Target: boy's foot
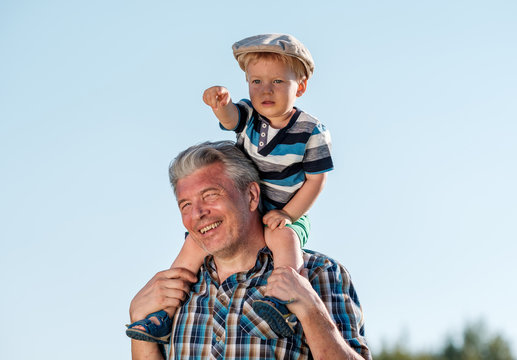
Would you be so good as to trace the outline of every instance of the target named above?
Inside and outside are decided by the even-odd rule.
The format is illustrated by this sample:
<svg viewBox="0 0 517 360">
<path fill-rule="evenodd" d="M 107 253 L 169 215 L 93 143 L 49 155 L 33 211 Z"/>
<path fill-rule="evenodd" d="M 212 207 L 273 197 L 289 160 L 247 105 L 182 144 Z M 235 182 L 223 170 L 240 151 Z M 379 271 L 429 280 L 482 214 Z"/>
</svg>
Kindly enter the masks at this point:
<svg viewBox="0 0 517 360">
<path fill-rule="evenodd" d="M 148 315 L 145 319 L 137 321 L 127 326 L 126 335 L 133 339 L 163 344 L 167 344 L 171 333 L 172 324 L 172 320 L 165 311 L 162 310 Z"/>
<path fill-rule="evenodd" d="M 254 301 L 252 305 L 253 310 L 264 320 L 265 320 L 274 332 L 281 337 L 288 337 L 294 335 L 294 328 L 297 323 L 295 315 L 290 312 L 285 305 L 290 303 L 293 301 L 285 301 L 272 297 L 266 297 L 263 299 Z"/>
</svg>

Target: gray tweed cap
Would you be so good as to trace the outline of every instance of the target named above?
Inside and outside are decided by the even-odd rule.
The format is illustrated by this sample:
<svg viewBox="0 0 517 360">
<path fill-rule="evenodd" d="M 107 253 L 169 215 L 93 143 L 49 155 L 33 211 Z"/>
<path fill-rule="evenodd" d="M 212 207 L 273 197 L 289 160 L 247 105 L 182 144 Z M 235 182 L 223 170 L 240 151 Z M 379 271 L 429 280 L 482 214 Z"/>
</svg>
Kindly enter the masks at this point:
<svg viewBox="0 0 517 360">
<path fill-rule="evenodd" d="M 246 53 L 255 52 L 272 52 L 294 57 L 301 61 L 305 66 L 308 80 L 313 73 L 314 69 L 314 62 L 312 56 L 309 51 L 301 42 L 291 35 L 287 34 L 262 34 L 248 37 L 233 44 L 232 48 L 234 56 L 238 61 L 241 68 L 244 70 L 244 64 L 239 60 L 239 56 Z"/>
</svg>

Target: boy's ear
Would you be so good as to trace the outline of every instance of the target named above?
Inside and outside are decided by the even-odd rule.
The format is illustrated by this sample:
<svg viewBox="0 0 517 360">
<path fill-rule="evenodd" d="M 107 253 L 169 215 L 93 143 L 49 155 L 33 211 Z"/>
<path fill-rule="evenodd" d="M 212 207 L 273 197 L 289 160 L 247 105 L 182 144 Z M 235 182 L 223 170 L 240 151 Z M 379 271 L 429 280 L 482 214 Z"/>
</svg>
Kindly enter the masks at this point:
<svg viewBox="0 0 517 360">
<path fill-rule="evenodd" d="M 306 91 L 307 85 L 307 79 L 304 79 L 299 81 L 298 88 L 296 94 L 297 97 L 301 97 L 304 93 Z"/>
</svg>

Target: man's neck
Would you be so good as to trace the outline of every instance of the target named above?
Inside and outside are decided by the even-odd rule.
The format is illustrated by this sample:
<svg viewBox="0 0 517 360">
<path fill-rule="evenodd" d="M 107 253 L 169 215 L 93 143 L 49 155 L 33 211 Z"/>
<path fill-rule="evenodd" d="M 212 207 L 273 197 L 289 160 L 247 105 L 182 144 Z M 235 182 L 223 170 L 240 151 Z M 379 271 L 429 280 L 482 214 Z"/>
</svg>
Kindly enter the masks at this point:
<svg viewBox="0 0 517 360">
<path fill-rule="evenodd" d="M 229 277 L 236 273 L 248 271 L 255 266 L 257 255 L 260 250 L 266 245 L 264 243 L 262 246 L 252 249 L 248 248 L 245 252 L 241 252 L 232 259 L 222 258 L 218 258 L 214 257 L 214 260 L 220 284 L 226 280 Z"/>
<path fill-rule="evenodd" d="M 263 226 L 260 221 L 257 225 L 250 226 L 247 238 L 242 240 L 241 246 L 240 246 L 230 253 L 214 255 L 214 263 L 215 263 L 220 284 L 233 274 L 249 270 L 253 268 L 256 262 L 258 252 L 264 247 L 266 246 L 263 234 Z"/>
</svg>

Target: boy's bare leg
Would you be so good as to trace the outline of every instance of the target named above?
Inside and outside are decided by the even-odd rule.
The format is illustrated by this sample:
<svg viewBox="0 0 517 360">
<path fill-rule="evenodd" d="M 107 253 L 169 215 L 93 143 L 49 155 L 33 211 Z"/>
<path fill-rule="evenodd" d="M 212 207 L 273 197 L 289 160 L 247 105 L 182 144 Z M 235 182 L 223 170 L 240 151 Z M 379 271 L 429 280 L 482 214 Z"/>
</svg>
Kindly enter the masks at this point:
<svg viewBox="0 0 517 360">
<path fill-rule="evenodd" d="M 200 268 L 203 263 L 204 259 L 208 254 L 201 248 L 197 245 L 189 234 L 185 239 L 184 243 L 178 255 L 172 264 L 170 268 L 184 268 L 190 271 L 195 274 L 197 274 Z M 168 317 L 173 317 L 175 308 L 165 308 L 164 310 L 170 316 Z M 155 319 L 151 318 L 152 322 Z"/>
<path fill-rule="evenodd" d="M 184 268 L 190 271 L 195 274 L 197 274 L 200 268 L 203 263 L 204 259 L 208 254 L 202 248 L 197 245 L 190 235 L 188 235 L 185 240 L 183 245 L 178 255 L 171 265 L 171 268 Z"/>
<path fill-rule="evenodd" d="M 197 245 L 190 235 L 188 235 L 185 240 L 183 245 L 178 255 L 172 264 L 170 268 L 184 268 L 190 271 L 195 274 L 197 274 L 203 262 L 206 255 L 208 255 L 205 251 Z M 165 308 L 164 311 L 172 318 L 176 309 L 177 308 Z M 148 318 L 154 323 L 158 326 L 160 324 L 159 320 L 155 317 Z M 142 326 L 135 326 L 136 329 L 145 330 Z"/>
<path fill-rule="evenodd" d="M 189 234 L 185 239 L 184 243 L 178 255 L 172 264 L 170 268 L 184 268 L 190 271 L 195 274 L 197 274 L 203 262 L 206 255 L 208 255 L 205 251 L 197 245 Z M 165 308 L 164 310 L 170 316 L 168 317 L 173 317 L 175 308 Z M 153 318 L 149 318 L 154 322 L 157 323 L 157 320 Z"/>
<path fill-rule="evenodd" d="M 274 267 L 275 269 L 282 266 L 289 266 L 299 273 L 303 268 L 304 263 L 299 240 L 294 230 L 288 227 L 277 228 L 273 230 L 267 227 L 265 229 L 265 240 L 268 247 L 273 252 Z"/>
</svg>

